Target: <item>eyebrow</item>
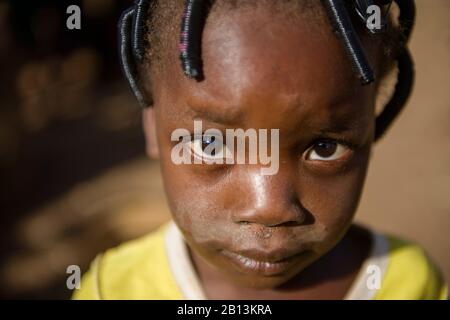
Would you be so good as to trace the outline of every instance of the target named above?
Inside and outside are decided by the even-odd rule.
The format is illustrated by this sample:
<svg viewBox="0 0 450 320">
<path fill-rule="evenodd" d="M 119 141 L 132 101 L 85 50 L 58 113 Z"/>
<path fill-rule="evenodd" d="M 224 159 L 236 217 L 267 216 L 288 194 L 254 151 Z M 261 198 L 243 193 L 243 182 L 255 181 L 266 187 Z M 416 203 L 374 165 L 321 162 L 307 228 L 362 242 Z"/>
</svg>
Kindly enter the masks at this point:
<svg viewBox="0 0 450 320">
<path fill-rule="evenodd" d="M 333 124 L 325 129 L 321 129 L 320 132 L 325 134 L 328 133 L 339 133 L 352 132 L 356 132 L 359 130 L 364 128 L 364 127 L 358 124 L 348 123 L 336 123 L 338 124 Z"/>
<path fill-rule="evenodd" d="M 216 111 L 213 107 L 200 109 L 189 105 L 190 109 L 190 113 L 193 118 L 197 118 L 208 121 L 214 123 L 225 125 L 234 125 L 242 123 L 243 117 L 244 119 L 244 114 L 241 112 L 233 110 L 222 112 L 224 111 Z M 232 109 L 231 107 L 226 109 Z"/>
</svg>

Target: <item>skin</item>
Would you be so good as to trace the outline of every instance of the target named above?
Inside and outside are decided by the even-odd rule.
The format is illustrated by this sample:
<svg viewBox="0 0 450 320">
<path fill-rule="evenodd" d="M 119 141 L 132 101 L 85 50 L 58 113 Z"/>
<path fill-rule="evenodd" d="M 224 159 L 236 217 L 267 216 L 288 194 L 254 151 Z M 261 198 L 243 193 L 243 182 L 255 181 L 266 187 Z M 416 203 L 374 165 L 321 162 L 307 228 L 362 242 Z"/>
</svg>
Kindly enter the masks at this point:
<svg viewBox="0 0 450 320">
<path fill-rule="evenodd" d="M 366 231 L 352 226 L 352 220 L 357 207 L 366 174 L 374 130 L 374 103 L 376 96 L 376 85 L 362 86 L 353 73 L 349 60 L 327 22 L 313 17 L 290 18 L 268 6 L 261 6 L 252 10 L 238 9 L 225 14 L 212 13 L 206 24 L 202 42 L 204 81 L 187 80 L 180 69 L 175 40 L 167 55 L 168 62 L 163 71 L 154 68 L 147 71 L 152 74 L 153 107 L 145 110 L 143 119 L 149 157 L 160 158 L 165 189 L 174 220 L 184 235 L 207 296 L 216 299 L 342 299 L 347 292 L 370 248 L 370 238 Z M 170 141 L 171 133 L 178 128 L 193 130 L 194 120 L 202 120 L 204 130 L 209 128 L 280 129 L 280 172 L 272 176 L 261 176 L 260 165 L 174 165 L 170 156 L 175 142 Z M 243 270 L 223 252 L 233 252 L 260 261 L 278 261 L 286 257 L 289 266 L 283 272 L 269 275 Z M 317 142 L 322 140 L 343 141 L 340 157 L 331 161 L 314 160 L 310 157 Z M 368 45 L 372 65 L 376 65 L 376 52 Z"/>
</svg>

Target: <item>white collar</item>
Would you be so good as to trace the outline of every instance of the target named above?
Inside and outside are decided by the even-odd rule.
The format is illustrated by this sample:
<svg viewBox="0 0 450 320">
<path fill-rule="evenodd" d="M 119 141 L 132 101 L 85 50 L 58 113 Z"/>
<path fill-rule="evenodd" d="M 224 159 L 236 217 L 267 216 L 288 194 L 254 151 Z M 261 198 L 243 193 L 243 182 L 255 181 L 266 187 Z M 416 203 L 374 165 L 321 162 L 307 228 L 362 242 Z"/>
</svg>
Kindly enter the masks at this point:
<svg viewBox="0 0 450 320">
<path fill-rule="evenodd" d="M 370 231 L 372 239 L 372 245 L 371 252 L 362 265 L 357 275 L 345 297 L 344 300 L 372 300 L 380 288 L 374 289 L 370 289 L 368 283 L 372 275 L 371 270 L 374 266 L 379 272 L 380 280 L 380 285 L 384 278 L 389 262 L 389 243 L 385 236 L 374 231 Z"/>
<path fill-rule="evenodd" d="M 197 275 L 190 257 L 188 249 L 181 232 L 173 221 L 169 225 L 166 232 L 165 241 L 166 251 L 172 273 L 183 295 L 186 300 L 206 300 L 206 296 L 202 288 L 201 283 Z"/>
<path fill-rule="evenodd" d="M 176 282 L 186 300 L 205 300 L 206 296 L 203 289 L 190 257 L 188 249 L 181 232 L 173 221 L 168 226 L 165 238 L 165 245 L 170 267 Z M 377 289 L 369 289 L 367 284 L 371 273 L 369 273 L 370 266 L 375 266 L 380 273 L 381 280 L 383 279 L 386 272 L 389 261 L 389 245 L 387 239 L 382 235 L 375 232 L 371 231 L 372 241 L 372 246 L 370 254 L 363 264 L 351 287 L 344 298 L 346 300 L 372 300 L 377 292 Z"/>
</svg>

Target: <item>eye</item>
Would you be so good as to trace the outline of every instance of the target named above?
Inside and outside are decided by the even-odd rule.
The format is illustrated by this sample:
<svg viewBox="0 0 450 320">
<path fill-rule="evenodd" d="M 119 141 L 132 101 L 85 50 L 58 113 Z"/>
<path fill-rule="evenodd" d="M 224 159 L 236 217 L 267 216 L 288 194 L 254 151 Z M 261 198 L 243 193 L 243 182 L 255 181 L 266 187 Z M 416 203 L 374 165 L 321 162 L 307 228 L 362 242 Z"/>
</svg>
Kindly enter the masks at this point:
<svg viewBox="0 0 450 320">
<path fill-rule="evenodd" d="M 190 144 L 191 150 L 195 157 L 201 159 L 207 163 L 212 163 L 223 164 L 225 161 L 225 159 L 231 157 L 232 155 L 231 151 L 229 150 L 221 137 L 213 135 L 203 135 L 201 136 L 196 136 Z"/>
<path fill-rule="evenodd" d="M 351 149 L 347 146 L 336 141 L 330 140 L 322 140 L 313 144 L 306 152 L 306 160 L 315 161 L 332 161 L 341 159 L 349 155 Z"/>
</svg>

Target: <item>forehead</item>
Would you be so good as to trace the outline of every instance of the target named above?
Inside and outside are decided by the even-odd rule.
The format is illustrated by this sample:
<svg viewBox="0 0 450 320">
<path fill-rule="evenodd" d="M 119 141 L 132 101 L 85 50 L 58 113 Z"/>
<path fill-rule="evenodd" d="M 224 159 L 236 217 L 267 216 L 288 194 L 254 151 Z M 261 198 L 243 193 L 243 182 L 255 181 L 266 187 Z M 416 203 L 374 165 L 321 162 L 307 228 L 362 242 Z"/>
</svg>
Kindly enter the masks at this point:
<svg viewBox="0 0 450 320">
<path fill-rule="evenodd" d="M 290 15 L 280 12 L 274 12 L 272 8 L 261 6 L 253 8 L 231 10 L 226 13 L 211 14 L 206 24 L 202 40 L 202 51 L 204 81 L 198 82 L 184 78 L 178 63 L 172 63 L 168 69 L 165 83 L 169 88 L 173 107 L 192 109 L 199 111 L 216 110 L 218 114 L 249 117 L 264 114 L 273 114 L 275 110 L 284 115 L 288 114 L 302 116 L 309 114 L 323 115 L 327 117 L 352 113 L 353 102 L 368 96 L 371 90 L 360 85 L 353 73 L 349 60 L 326 19 L 309 15 Z M 190 112 L 190 110 L 177 110 L 177 112 Z M 341 108 L 335 107 L 343 104 Z"/>
</svg>

